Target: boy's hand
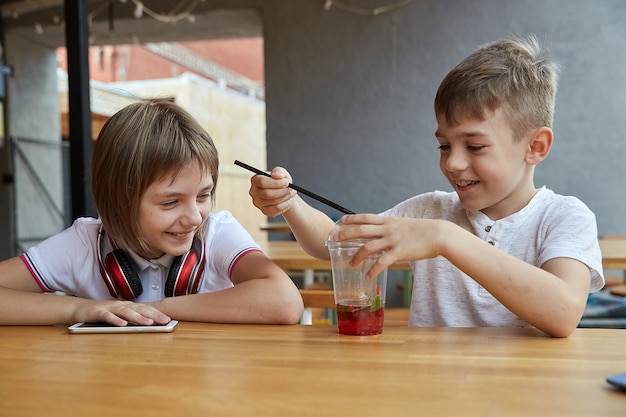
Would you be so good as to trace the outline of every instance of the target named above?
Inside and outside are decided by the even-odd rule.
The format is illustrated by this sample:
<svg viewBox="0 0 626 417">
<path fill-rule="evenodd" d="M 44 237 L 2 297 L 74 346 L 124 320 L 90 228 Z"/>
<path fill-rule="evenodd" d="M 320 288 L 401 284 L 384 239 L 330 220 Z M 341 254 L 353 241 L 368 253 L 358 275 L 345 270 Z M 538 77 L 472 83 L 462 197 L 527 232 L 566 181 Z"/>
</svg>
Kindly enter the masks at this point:
<svg viewBox="0 0 626 417">
<path fill-rule="evenodd" d="M 134 323 L 140 325 L 166 324 L 172 319 L 148 304 L 138 303 L 129 301 L 111 300 L 85 300 L 85 302 L 81 303 L 72 316 L 74 322 L 106 322 L 118 326 L 125 326 L 129 323 Z"/>
<path fill-rule="evenodd" d="M 253 204 L 267 216 L 274 217 L 282 214 L 290 208 L 292 204 L 292 198 L 296 196 L 297 192 L 287 187 L 291 181 L 291 177 L 287 171 L 281 167 L 275 167 L 271 173 L 271 178 L 261 175 L 256 175 L 251 178 L 251 186 L 248 194 L 252 197 Z"/>
<path fill-rule="evenodd" d="M 351 261 L 351 265 L 358 265 L 370 255 L 383 251 L 384 252 L 366 275 L 367 280 L 373 278 L 385 268 L 397 262 L 419 260 L 438 256 L 438 244 L 440 232 L 441 221 L 435 220 L 388 217 L 371 214 L 358 214 L 342 216 L 342 225 L 337 228 L 333 235 L 334 240 L 341 241 L 355 239 L 365 239 L 369 240 L 355 255 Z"/>
</svg>

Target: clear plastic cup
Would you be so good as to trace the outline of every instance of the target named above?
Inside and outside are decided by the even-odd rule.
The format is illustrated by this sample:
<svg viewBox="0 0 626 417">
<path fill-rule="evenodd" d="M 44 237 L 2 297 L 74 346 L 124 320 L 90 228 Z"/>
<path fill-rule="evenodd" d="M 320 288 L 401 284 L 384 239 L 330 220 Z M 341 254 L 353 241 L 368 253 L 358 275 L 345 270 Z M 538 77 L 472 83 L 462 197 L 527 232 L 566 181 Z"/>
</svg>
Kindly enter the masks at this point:
<svg viewBox="0 0 626 417">
<path fill-rule="evenodd" d="M 326 243 L 331 257 L 333 286 L 336 305 L 338 328 L 339 333 L 345 335 L 358 335 L 363 336 L 381 334 L 383 329 L 387 274 L 387 267 L 374 278 L 369 280 L 365 279 L 365 275 L 381 254 L 372 255 L 355 267 L 350 266 L 349 262 L 356 253 L 366 242 L 365 240 L 357 240 L 337 242 L 329 238 Z"/>
</svg>

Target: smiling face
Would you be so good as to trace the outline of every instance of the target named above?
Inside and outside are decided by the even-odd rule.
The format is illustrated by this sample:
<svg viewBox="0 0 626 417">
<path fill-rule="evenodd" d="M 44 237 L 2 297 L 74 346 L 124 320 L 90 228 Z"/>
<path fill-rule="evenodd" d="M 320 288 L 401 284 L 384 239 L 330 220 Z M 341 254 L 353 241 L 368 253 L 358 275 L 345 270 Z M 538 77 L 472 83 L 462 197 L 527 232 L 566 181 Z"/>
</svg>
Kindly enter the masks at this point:
<svg viewBox="0 0 626 417">
<path fill-rule="evenodd" d="M 437 116 L 438 128 L 435 134 L 440 146 L 440 169 L 457 193 L 464 208 L 470 211 L 481 211 L 493 220 L 500 219 L 518 211 L 526 205 L 535 194 L 533 179 L 534 163 L 528 163 L 530 136 L 515 140 L 513 131 L 508 122 L 501 107 L 493 111 L 486 111 L 484 120 L 459 115 L 454 125 L 449 125 L 444 115 Z"/>
<path fill-rule="evenodd" d="M 142 196 L 139 211 L 139 225 L 142 235 L 149 247 L 149 253 L 139 253 L 146 259 L 154 259 L 166 254 L 177 256 L 186 253 L 191 247 L 194 236 L 209 214 L 212 208 L 212 195 L 214 186 L 211 174 L 203 172 L 197 163 L 192 163 L 183 169 L 176 177 L 167 176 L 150 184 Z"/>
</svg>

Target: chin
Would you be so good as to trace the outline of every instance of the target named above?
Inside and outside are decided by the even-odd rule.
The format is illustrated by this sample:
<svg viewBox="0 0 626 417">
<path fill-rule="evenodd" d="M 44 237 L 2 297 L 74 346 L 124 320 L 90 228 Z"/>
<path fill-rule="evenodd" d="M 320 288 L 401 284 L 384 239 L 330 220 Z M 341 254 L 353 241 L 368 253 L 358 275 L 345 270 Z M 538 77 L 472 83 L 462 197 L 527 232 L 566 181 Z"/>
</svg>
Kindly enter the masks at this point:
<svg viewBox="0 0 626 417">
<path fill-rule="evenodd" d="M 178 256 L 186 254 L 191 249 L 191 245 L 186 245 L 182 246 L 179 246 L 171 248 L 166 252 L 169 254 L 174 256 Z"/>
<path fill-rule="evenodd" d="M 482 211 L 487 208 L 486 207 L 482 205 L 475 204 L 461 200 L 461 204 L 464 209 L 470 212 L 475 212 Z"/>
</svg>

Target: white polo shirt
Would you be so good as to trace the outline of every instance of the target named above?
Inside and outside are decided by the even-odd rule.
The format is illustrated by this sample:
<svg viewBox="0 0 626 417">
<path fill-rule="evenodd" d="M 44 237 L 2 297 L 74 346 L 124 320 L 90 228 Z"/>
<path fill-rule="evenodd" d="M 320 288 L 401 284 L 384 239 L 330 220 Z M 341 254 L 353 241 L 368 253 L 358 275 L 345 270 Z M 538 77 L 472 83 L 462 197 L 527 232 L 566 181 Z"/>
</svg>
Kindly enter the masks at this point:
<svg viewBox="0 0 626 417">
<path fill-rule="evenodd" d="M 82 298 L 97 299 L 112 299 L 100 272 L 96 246 L 101 220 L 92 218 L 79 218 L 69 228 L 29 249 L 21 256 L 37 283 L 46 292 L 59 291 Z M 209 215 L 207 236 L 203 243 L 205 252 L 205 266 L 198 292 L 203 293 L 229 288 L 233 286 L 230 276 L 233 267 L 242 256 L 251 251 L 260 251 L 260 247 L 227 210 Z M 136 301 L 141 302 L 157 301 L 164 298 L 164 286 L 174 256 L 166 255 L 159 259 L 147 261 L 131 251 L 127 251 L 143 286 L 143 292 Z M 108 239 L 104 239 L 102 251 L 103 257 L 112 250 Z"/>
</svg>

